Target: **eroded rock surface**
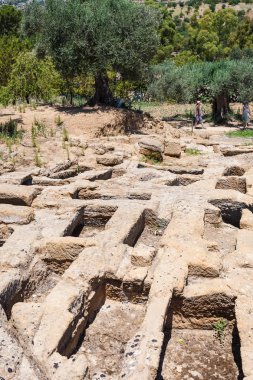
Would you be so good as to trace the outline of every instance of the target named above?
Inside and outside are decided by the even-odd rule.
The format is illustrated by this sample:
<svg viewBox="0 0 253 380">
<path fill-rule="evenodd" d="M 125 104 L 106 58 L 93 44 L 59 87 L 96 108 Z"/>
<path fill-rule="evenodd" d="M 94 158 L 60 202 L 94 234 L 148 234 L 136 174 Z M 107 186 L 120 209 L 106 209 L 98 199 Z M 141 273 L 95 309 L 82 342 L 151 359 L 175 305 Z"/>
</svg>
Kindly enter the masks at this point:
<svg viewBox="0 0 253 380">
<path fill-rule="evenodd" d="M 24 167 L 21 171 L 5 172 L 0 177 L 0 377 L 4 379 L 59 380 L 101 379 L 116 380 L 237 380 L 253 378 L 253 261 L 252 257 L 253 235 L 253 194 L 252 149 L 240 147 L 237 140 L 224 146 L 222 136 L 206 139 L 197 131 L 192 135 L 169 131 L 159 127 L 159 134 L 144 137 L 136 134 L 110 136 L 110 141 L 102 137 L 85 141 L 80 136 L 71 143 L 76 147 L 86 147 L 86 158 L 62 161 L 42 169 Z M 188 156 L 186 147 L 199 147 L 200 155 Z M 163 155 L 163 164 L 157 164 L 152 153 Z M 113 130 L 116 134 L 116 127 L 107 125 L 103 133 Z M 140 155 L 147 155 L 152 162 L 142 162 Z"/>
</svg>

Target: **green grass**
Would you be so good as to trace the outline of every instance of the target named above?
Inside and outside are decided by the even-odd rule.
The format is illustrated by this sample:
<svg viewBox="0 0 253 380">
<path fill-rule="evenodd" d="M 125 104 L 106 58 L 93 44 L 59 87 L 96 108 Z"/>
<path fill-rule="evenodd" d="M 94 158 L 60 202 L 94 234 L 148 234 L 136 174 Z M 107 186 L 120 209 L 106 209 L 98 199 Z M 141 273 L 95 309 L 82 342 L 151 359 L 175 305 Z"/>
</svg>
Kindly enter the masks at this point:
<svg viewBox="0 0 253 380">
<path fill-rule="evenodd" d="M 10 120 L 4 123 L 0 123 L 0 140 L 4 141 L 6 143 L 10 150 L 11 145 L 15 144 L 23 138 L 24 131 L 22 129 L 18 129 L 18 126 L 16 121 L 11 119 Z"/>
<path fill-rule="evenodd" d="M 253 129 L 246 129 L 244 130 L 240 130 L 232 131 L 225 134 L 229 137 L 235 137 L 248 138 L 252 138 L 253 136 Z"/>
<path fill-rule="evenodd" d="M 137 107 L 144 108 L 156 107 L 161 106 L 161 102 L 155 101 L 151 102 L 145 101 L 134 101 L 132 104 Z"/>
<path fill-rule="evenodd" d="M 227 321 L 222 318 L 220 320 L 213 324 L 213 329 L 217 335 L 217 336 L 220 341 L 220 343 L 222 343 L 224 339 L 225 334 L 225 330 L 227 326 Z"/>
<path fill-rule="evenodd" d="M 68 131 L 66 127 L 64 127 L 63 130 L 63 142 L 69 141 L 69 136 Z"/>
<path fill-rule="evenodd" d="M 186 154 L 189 155 L 193 155 L 193 156 L 197 155 L 201 155 L 203 153 L 197 149 L 187 148 L 185 151 Z"/>
<path fill-rule="evenodd" d="M 161 164 L 162 160 L 162 155 L 159 153 L 154 152 L 146 155 L 142 155 L 141 160 L 143 162 L 155 165 L 157 164 Z"/>
<path fill-rule="evenodd" d="M 61 119 L 60 115 L 57 115 L 55 118 L 55 123 L 57 126 L 61 126 L 63 124 L 63 120 Z"/>
<path fill-rule="evenodd" d="M 33 125 L 35 129 L 35 134 L 38 135 L 45 137 L 47 137 L 47 128 L 46 124 L 42 121 L 38 120 L 35 118 L 34 117 L 34 121 Z"/>
<path fill-rule="evenodd" d="M 39 152 L 39 148 L 38 148 L 34 150 L 34 162 L 37 167 L 41 167 L 43 164 L 43 163 L 40 156 Z"/>
</svg>

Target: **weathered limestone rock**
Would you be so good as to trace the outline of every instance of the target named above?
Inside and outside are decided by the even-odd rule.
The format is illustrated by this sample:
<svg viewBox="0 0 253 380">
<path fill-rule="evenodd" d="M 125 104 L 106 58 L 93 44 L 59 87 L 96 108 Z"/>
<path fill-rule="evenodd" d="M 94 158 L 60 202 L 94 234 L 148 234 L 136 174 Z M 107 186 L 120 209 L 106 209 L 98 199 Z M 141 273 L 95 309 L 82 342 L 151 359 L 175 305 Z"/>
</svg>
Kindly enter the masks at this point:
<svg viewBox="0 0 253 380">
<path fill-rule="evenodd" d="M 70 169 L 54 173 L 50 174 L 49 178 L 54 179 L 65 179 L 73 177 L 77 175 L 78 173 L 78 172 L 77 168 L 73 169 Z"/>
<path fill-rule="evenodd" d="M 206 209 L 205 210 L 204 219 L 205 223 L 208 223 L 217 225 L 222 222 L 221 213 L 220 209 L 215 207 L 210 207 Z"/>
<path fill-rule="evenodd" d="M 16 205 L 30 206 L 35 198 L 40 192 L 39 190 L 33 187 L 23 186 L 7 185 L 9 184 L 2 184 L 0 187 L 0 203 L 4 203 Z"/>
<path fill-rule="evenodd" d="M 198 284 L 192 284 L 186 287 L 185 287 L 183 295 L 185 299 L 183 303 L 181 312 L 174 315 L 175 320 L 173 321 L 178 328 L 201 328 L 202 326 L 211 325 L 220 318 L 215 315 L 218 315 L 222 306 L 227 319 L 232 318 L 234 308 L 235 296 L 228 286 L 227 287 L 221 279 L 213 279 L 211 280 L 206 280 L 200 289 Z M 210 313 L 207 311 L 209 310 L 213 311 Z"/>
<path fill-rule="evenodd" d="M 242 154 L 253 153 L 253 149 L 247 148 L 233 148 L 235 149 L 228 148 L 224 148 L 224 147 L 220 149 L 223 155 L 226 156 L 233 156 Z"/>
<path fill-rule="evenodd" d="M 14 378 L 14 374 L 18 371 L 20 361 L 22 361 L 23 351 L 17 344 L 13 338 L 9 335 L 7 331 L 4 327 L 0 326 L 1 339 L 0 352 L 1 357 L 0 364 L 0 372 L 3 379 L 9 380 Z"/>
<path fill-rule="evenodd" d="M 2 239 L 4 240 L 8 239 L 8 238 L 13 232 L 13 228 L 10 227 L 3 223 L 4 224 L 0 224 L 0 237 L 1 241 Z"/>
<path fill-rule="evenodd" d="M 253 195 L 253 174 L 250 172 L 249 176 L 248 173 L 246 177 L 247 183 L 247 194 L 251 196 Z"/>
<path fill-rule="evenodd" d="M 97 185 L 93 185 L 89 184 L 89 185 L 84 187 L 77 190 L 76 195 L 78 199 L 96 199 L 101 198 L 101 195 L 99 191 L 99 187 Z"/>
<path fill-rule="evenodd" d="M 104 155 L 104 154 L 115 150 L 114 146 L 110 145 L 99 145 L 94 147 L 94 153 L 98 155 Z"/>
<path fill-rule="evenodd" d="M 214 144 L 213 147 L 213 152 L 219 154 L 220 152 L 220 148 L 219 144 Z"/>
<path fill-rule="evenodd" d="M 68 340 L 72 333 L 76 335 L 76 336 L 72 343 L 73 347 L 77 343 L 76 338 L 78 341 L 81 331 L 75 333 L 75 329 L 80 319 L 80 322 L 84 320 L 84 290 L 80 290 L 75 286 L 62 281 L 61 281 L 48 296 L 44 305 L 44 311 L 39 328 L 34 338 L 34 351 L 39 361 L 45 365 L 47 360 L 57 349 L 61 349 Z M 51 326 L 55 326 L 52 330 Z"/>
<path fill-rule="evenodd" d="M 253 317 L 252 312 L 252 300 L 249 296 L 245 295 L 240 295 L 236 301 L 236 313 L 237 325 L 239 333 L 240 338 L 241 350 L 242 364 L 244 379 L 251 380 L 253 379 L 253 352 L 251 348 L 253 343 L 252 330 Z"/>
<path fill-rule="evenodd" d="M 27 172 L 9 172 L 11 173 L 6 173 L 0 176 L 0 183 L 6 183 L 16 185 L 30 185 L 32 182 L 32 178 L 31 173 Z"/>
<path fill-rule="evenodd" d="M 63 237 L 47 240 L 42 242 L 37 250 L 37 252 L 41 260 L 43 260 L 53 272 L 62 274 L 68 268 L 70 264 L 78 255 L 85 247 L 90 247 L 95 245 L 95 241 L 92 239 L 86 239 L 71 237 Z"/>
<path fill-rule="evenodd" d="M 15 168 L 13 163 L 9 162 L 2 162 L 4 163 L 0 163 L 0 174 L 8 173 L 16 171 L 15 170 Z"/>
<path fill-rule="evenodd" d="M 181 175 L 183 176 L 179 176 L 173 179 L 171 179 L 165 182 L 166 185 L 169 186 L 187 186 L 200 180 L 200 178 L 196 178 L 195 176 L 189 176 Z"/>
<path fill-rule="evenodd" d="M 93 182 L 97 180 L 107 180 L 111 178 L 112 176 L 112 169 L 106 169 L 102 170 L 93 170 L 80 174 L 78 178 L 83 179 Z"/>
<path fill-rule="evenodd" d="M 22 361 L 17 374 L 15 376 L 15 380 L 24 380 L 22 379 L 31 380 L 40 380 L 41 376 L 39 373 L 39 370 L 35 371 L 34 366 L 25 356 L 23 356 Z"/>
<path fill-rule="evenodd" d="M 236 261 L 238 266 L 244 268 L 253 268 L 252 246 L 253 244 L 253 235 L 251 230 L 244 229 L 240 229 L 238 232 L 237 240 L 236 253 Z"/>
<path fill-rule="evenodd" d="M 103 157 L 97 157 L 96 161 L 98 162 L 96 163 L 106 166 L 113 166 L 121 164 L 123 162 L 123 158 L 115 155 L 109 154 L 105 155 L 101 156 Z"/>
<path fill-rule="evenodd" d="M 23 206 L 19 206 L 19 207 L 7 204 L 0 204 L 0 223 L 11 224 L 29 224 L 34 218 L 34 211 L 29 207 Z"/>
<path fill-rule="evenodd" d="M 35 334 L 39 326 L 43 311 L 43 304 L 32 302 L 25 303 L 19 302 L 14 305 L 12 309 L 12 322 L 14 327 L 23 338 L 27 344 L 32 345 L 32 341 Z"/>
<path fill-rule="evenodd" d="M 168 170 L 172 173 L 177 174 L 181 174 L 179 175 L 185 174 L 200 175 L 204 173 L 204 169 L 202 168 L 192 168 L 174 167 L 168 167 Z"/>
<path fill-rule="evenodd" d="M 243 229 L 252 230 L 253 232 L 253 214 L 250 210 L 246 209 L 243 209 L 242 212 L 242 216 L 240 222 L 240 228 Z"/>
<path fill-rule="evenodd" d="M 147 246 L 143 244 L 139 244 L 138 246 L 134 248 L 131 254 L 131 261 L 132 265 L 141 267 L 145 267 L 151 265 L 156 252 L 155 248 L 148 246 Z"/>
<path fill-rule="evenodd" d="M 253 239 L 253 198 L 250 190 L 245 196 L 246 184 L 253 185 L 253 176 L 250 170 L 244 173 L 238 169 L 253 167 L 253 156 L 221 157 L 210 148 L 229 140 L 224 136 L 213 134 L 208 141 L 198 140 L 185 132 L 187 125 L 180 131 L 183 144 L 211 146 L 203 157 L 182 157 L 176 166 L 138 163 L 133 144 L 149 154 L 163 154 L 163 140 L 174 144 L 169 153 L 179 144 L 167 127 L 142 146 L 138 142 L 143 140 L 140 134 L 89 141 L 89 148 L 85 153 L 84 165 L 92 163 L 93 169 L 84 173 L 77 173 L 77 161 L 66 161 L 49 169 L 30 170 L 34 182 L 43 187 L 39 196 L 34 195 L 34 187 L 7 185 L 0 204 L 0 300 L 9 321 L 0 312 L 0 376 L 7 380 L 73 380 L 110 378 L 127 380 L 164 378 L 176 380 L 211 377 L 200 364 L 207 359 L 209 369 L 213 365 L 212 373 L 225 380 L 238 378 L 235 358 L 241 355 L 244 374 L 249 380 L 253 377 L 253 288 L 253 257 L 252 253 Z M 127 158 L 122 165 L 97 171 L 96 160 L 108 158 L 109 140 L 118 149 L 111 156 Z M 228 321 L 224 346 L 215 338 L 213 322 Z M 205 350 L 196 356 L 196 339 L 177 340 L 174 346 L 173 336 L 178 335 L 196 334 Z M 187 367 L 192 371 L 185 374 L 185 367 L 177 362 L 172 354 L 173 348 L 182 359 L 187 350 Z M 222 188 L 213 189 L 225 167 Z M 24 210 L 35 217 L 29 224 L 17 224 L 26 221 Z M 7 183 L 16 178 L 20 184 L 24 174 L 17 172 Z M 165 372 L 169 365 L 179 376 L 170 376 Z M 205 337 L 209 334 L 214 343 L 210 350 Z M 232 150 L 236 149 L 237 141 L 228 147 Z M 20 206 L 6 204 L 14 201 Z M 102 157 L 94 157 L 94 147 L 96 153 Z M 218 366 L 213 358 L 218 356 Z M 6 183 L 0 186 L 0 194 Z"/>
<path fill-rule="evenodd" d="M 74 137 L 70 137 L 69 140 L 69 142 L 71 146 L 80 147 L 84 149 L 86 149 L 88 146 L 88 144 L 80 139 L 81 138 Z"/>
<path fill-rule="evenodd" d="M 167 140 L 166 139 L 165 144 L 164 155 L 172 157 L 180 158 L 181 154 L 181 144 L 179 142 Z"/>
<path fill-rule="evenodd" d="M 38 177 L 33 177 L 33 185 L 44 186 L 60 186 L 66 184 L 66 181 L 65 181 L 61 179 L 55 179 L 44 176 L 36 176 Z"/>
<path fill-rule="evenodd" d="M 53 371 L 52 376 L 52 380 L 69 380 L 70 373 L 72 378 L 72 379 L 81 380 L 89 377 L 89 368 L 86 355 L 84 354 L 80 354 L 76 356 L 72 355 L 71 359 L 69 360 L 63 357 L 57 353 L 54 353 L 51 359 Z M 54 364 L 57 363 L 57 365 Z"/>
<path fill-rule="evenodd" d="M 242 193 L 246 193 L 247 189 L 246 180 L 246 178 L 240 177 L 234 177 L 233 176 L 229 177 L 221 178 L 217 181 L 215 189 L 233 189 Z"/>
<path fill-rule="evenodd" d="M 142 267 L 138 266 L 140 267 L 134 267 L 124 276 L 123 281 L 123 290 L 125 294 L 130 294 L 131 296 L 132 301 L 135 302 L 139 297 L 138 293 L 139 294 L 142 290 L 144 286 L 144 282 L 147 276 L 148 272 L 147 267 Z"/>
<path fill-rule="evenodd" d="M 157 155 L 161 154 L 160 155 L 164 152 L 164 144 L 160 141 L 156 139 L 146 138 L 144 138 L 138 142 L 138 147 L 139 153 L 144 155 L 148 155 L 156 153 Z"/>
<path fill-rule="evenodd" d="M 127 193 L 127 198 L 132 199 L 146 200 L 150 200 L 151 198 L 151 193 L 147 193 L 139 191 L 134 191 L 136 192 L 132 192 L 128 194 Z"/>
<path fill-rule="evenodd" d="M 77 165 L 77 161 L 75 160 L 66 160 L 68 161 L 61 162 L 48 169 L 41 170 L 41 175 L 49 176 L 54 173 L 60 172 L 68 169 L 72 167 L 70 166 Z"/>
<path fill-rule="evenodd" d="M 8 327 L 2 307 L 0 313 L 0 332 L 1 336 L 0 353 L 0 374 L 3 379 L 9 380 L 16 379 L 20 380 L 24 378 L 30 380 L 37 380 L 38 378 L 31 365 L 27 358 L 25 357 L 23 348 L 20 346 L 12 334 L 8 331 Z"/>
<path fill-rule="evenodd" d="M 59 179 L 61 180 L 66 179 L 77 176 L 80 173 L 85 172 L 90 170 L 90 167 L 89 167 L 85 165 L 78 164 L 74 164 L 68 169 L 55 172 L 49 173 L 48 177 L 52 179 Z"/>
<path fill-rule="evenodd" d="M 245 171 L 242 167 L 236 166 L 229 166 L 231 167 L 227 167 L 223 173 L 223 176 L 243 176 L 245 172 Z"/>
</svg>

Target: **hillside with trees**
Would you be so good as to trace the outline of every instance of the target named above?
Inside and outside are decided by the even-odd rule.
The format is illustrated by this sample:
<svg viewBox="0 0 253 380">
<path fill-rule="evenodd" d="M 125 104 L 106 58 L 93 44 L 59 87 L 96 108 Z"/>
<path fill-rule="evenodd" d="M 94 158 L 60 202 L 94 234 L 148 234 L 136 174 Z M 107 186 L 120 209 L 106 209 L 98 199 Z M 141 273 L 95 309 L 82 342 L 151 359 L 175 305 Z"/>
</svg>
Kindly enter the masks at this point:
<svg viewBox="0 0 253 380">
<path fill-rule="evenodd" d="M 44 6 L 39 0 L 27 5 L 23 11 L 9 5 L 0 6 L 0 92 L 1 102 L 5 104 L 23 101 L 49 101 L 54 102 L 57 96 L 64 94 L 72 104 L 75 96 L 82 96 L 90 105 L 94 104 L 117 105 L 117 98 L 130 98 L 140 94 L 159 100 L 194 101 L 198 98 L 212 102 L 214 119 L 219 120 L 229 112 L 229 102 L 233 100 L 252 100 L 252 89 L 250 83 L 253 54 L 253 22 L 247 13 L 224 7 L 215 13 L 211 7 L 202 14 L 198 13 L 196 4 L 188 5 L 195 8 L 192 15 L 173 16 L 170 4 L 159 3 L 154 0 L 146 0 L 144 4 L 128 0 L 88 0 L 84 2 L 80 0 L 48 0 Z"/>
</svg>

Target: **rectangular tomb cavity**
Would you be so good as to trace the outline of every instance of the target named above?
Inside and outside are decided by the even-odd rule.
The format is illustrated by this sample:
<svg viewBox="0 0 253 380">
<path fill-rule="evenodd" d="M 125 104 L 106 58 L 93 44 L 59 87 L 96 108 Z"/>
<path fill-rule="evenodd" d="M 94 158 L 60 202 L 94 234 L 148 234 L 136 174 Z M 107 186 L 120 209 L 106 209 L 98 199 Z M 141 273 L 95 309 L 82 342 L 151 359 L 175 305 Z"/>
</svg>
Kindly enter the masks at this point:
<svg viewBox="0 0 253 380">
<path fill-rule="evenodd" d="M 235 318 L 234 305 L 235 299 L 224 294 L 214 294 L 210 295 L 186 298 L 182 296 L 174 296 L 170 305 L 164 328 L 164 339 L 157 378 L 156 380 L 180 380 L 184 379 L 203 380 L 243 380 L 243 375 L 240 351 L 240 341 Z"/>
<path fill-rule="evenodd" d="M 72 226 L 72 230 L 67 233 L 68 237 L 70 235 L 74 237 L 80 237 L 82 238 L 95 236 L 98 232 L 100 232 L 104 230 L 107 223 L 111 218 L 117 209 L 117 206 L 93 206 L 88 206 L 85 208 L 83 213 L 74 226 Z"/>
<path fill-rule="evenodd" d="M 96 290 L 94 295 L 89 304 L 83 312 L 83 316 L 76 323 L 78 327 L 71 331 L 65 333 L 59 346 L 57 351 L 62 355 L 66 356 L 71 360 L 70 356 L 80 351 L 84 352 L 88 362 L 91 378 L 96 378 L 97 375 L 103 378 L 118 378 L 122 368 L 122 363 L 127 346 L 127 342 L 136 334 L 144 318 L 146 308 L 145 303 L 131 303 L 127 299 L 123 302 L 109 297 L 107 285 L 103 284 Z"/>
<path fill-rule="evenodd" d="M 249 206 L 242 202 L 233 201 L 228 199 L 219 199 L 215 200 L 211 200 L 208 202 L 219 208 L 221 212 L 222 220 L 226 223 L 238 228 L 240 228 L 240 222 L 242 214 L 242 210 L 248 208 L 252 213 L 253 209 L 253 206 Z"/>
<path fill-rule="evenodd" d="M 129 245 L 130 247 L 134 247 L 140 244 L 145 244 L 143 245 L 151 246 L 156 248 L 158 247 L 160 238 L 163 234 L 170 221 L 170 220 L 162 218 L 157 217 L 157 216 L 152 210 L 146 209 L 142 213 L 135 224 L 134 224 L 125 238 L 123 243 Z"/>
</svg>

